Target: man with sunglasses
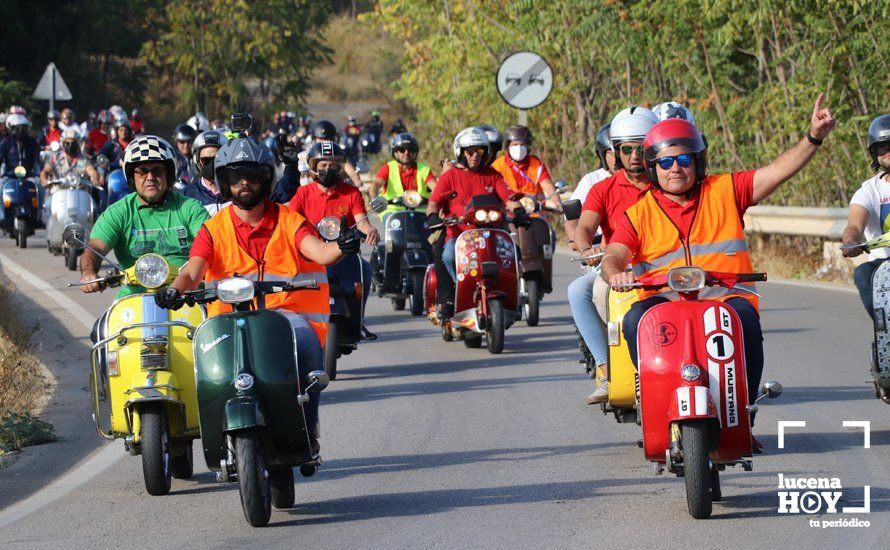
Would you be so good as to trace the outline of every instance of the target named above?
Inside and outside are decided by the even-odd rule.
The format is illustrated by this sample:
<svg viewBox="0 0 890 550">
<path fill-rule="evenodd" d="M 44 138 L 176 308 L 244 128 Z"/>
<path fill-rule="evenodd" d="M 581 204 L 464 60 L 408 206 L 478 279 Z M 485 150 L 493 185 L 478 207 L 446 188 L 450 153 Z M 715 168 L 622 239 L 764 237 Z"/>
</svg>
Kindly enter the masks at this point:
<svg viewBox="0 0 890 550">
<path fill-rule="evenodd" d="M 123 153 L 122 167 L 132 193 L 108 207 L 92 227 L 90 245 L 104 255 L 113 250 L 118 263 L 125 269 L 133 266 L 140 256 L 152 252 L 162 255 L 171 265 L 180 266 L 186 263 L 194 238 L 209 215 L 200 202 L 171 191 L 171 184 L 175 179 L 175 152 L 168 142 L 158 136 L 139 136 L 130 143 Z M 87 247 L 81 260 L 82 282 L 96 278 L 102 262 L 100 257 Z M 103 291 L 97 282 L 79 287 L 84 293 Z M 123 285 L 118 296 L 145 291 L 134 286 Z"/>
<path fill-rule="evenodd" d="M 646 134 L 658 121 L 654 113 L 640 106 L 632 106 L 617 114 L 610 123 L 608 133 L 616 173 L 592 186 L 585 199 L 581 217 L 574 233 L 574 247 L 582 257 L 595 255 L 601 251 L 594 241 L 597 230 L 601 229 L 604 241 L 609 242 L 624 212 L 647 192 L 650 186 L 649 175 L 643 164 L 642 142 Z M 586 262 L 595 268 L 569 284 L 567 292 L 574 321 L 587 347 L 594 359 L 598 383 L 593 393 L 588 396 L 587 403 L 592 405 L 605 402 L 608 398 L 608 347 L 605 323 L 607 319 L 608 285 L 600 276 L 597 259 Z"/>
<path fill-rule="evenodd" d="M 382 196 L 389 201 L 401 196 L 405 191 L 412 190 L 418 191 L 421 196 L 428 199 L 436 183 L 436 179 L 429 166 L 418 162 L 419 142 L 412 134 L 405 132 L 392 137 L 390 144 L 390 149 L 393 159 L 379 169 L 372 183 L 370 190 L 371 197 Z M 401 209 L 398 205 L 390 205 L 381 215 L 381 220 L 388 214 Z"/>
<path fill-rule="evenodd" d="M 209 130 L 201 133 L 194 140 L 192 149 L 194 162 L 195 174 L 192 182 L 181 191 L 183 195 L 197 200 L 202 203 L 212 217 L 230 201 L 223 199 L 215 181 L 214 160 L 220 148 L 226 144 L 228 140 L 223 132 L 216 130 Z"/>
<path fill-rule="evenodd" d="M 650 130 L 644 141 L 645 164 L 655 187 L 626 212 L 606 248 L 602 264 L 603 277 L 617 290 L 627 290 L 639 278 L 666 274 L 671 268 L 692 265 L 714 272 L 743 273 L 753 271 L 743 228 L 743 215 L 746 209 L 766 198 L 809 163 L 836 124 L 829 110 L 823 107 L 824 94 L 820 94 L 813 109 L 808 132 L 801 140 L 771 163 L 758 169 L 717 175 L 707 175 L 707 146 L 703 135 L 688 121 L 676 118 L 662 120 Z M 758 388 L 763 367 L 763 348 L 757 296 L 749 292 L 709 286 L 708 298 L 723 301 L 738 313 L 743 327 L 748 387 Z M 623 328 L 632 359 L 637 364 L 637 326 L 644 312 L 655 305 L 669 300 L 669 292 L 639 290 L 639 299 L 624 317 Z M 624 271 L 629 261 L 633 261 L 633 272 Z M 762 445 L 755 440 L 755 452 L 762 451 Z M 749 396 L 752 403 L 758 392 L 750 391 Z M 753 284 L 739 283 L 753 290 Z"/>
</svg>

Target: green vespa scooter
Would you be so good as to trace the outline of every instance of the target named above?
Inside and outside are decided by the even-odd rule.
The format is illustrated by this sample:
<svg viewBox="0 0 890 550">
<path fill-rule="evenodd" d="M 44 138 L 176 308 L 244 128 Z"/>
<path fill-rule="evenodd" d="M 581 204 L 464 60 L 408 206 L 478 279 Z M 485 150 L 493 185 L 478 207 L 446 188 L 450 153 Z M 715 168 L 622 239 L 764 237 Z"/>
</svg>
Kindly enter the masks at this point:
<svg viewBox="0 0 890 550">
<path fill-rule="evenodd" d="M 304 477 L 312 476 L 320 463 L 319 450 L 312 448 L 304 410 L 310 392 L 321 392 L 329 383 L 329 376 L 323 370 L 313 371 L 302 381 L 298 374 L 295 341 L 290 321 L 280 312 L 265 309 L 265 296 L 274 293 L 318 288 L 315 280 L 290 283 L 275 281 L 253 281 L 237 276 L 219 282 L 215 288 L 187 292 L 183 298 L 184 303 L 206 303 L 218 300 L 233 306 L 234 311 L 209 318 L 197 328 L 194 338 L 194 348 L 199 420 L 206 463 L 220 481 L 238 481 L 242 506 L 247 521 L 256 528 L 269 523 L 273 504 L 276 508 L 290 508 L 295 501 L 293 468 L 298 465 Z"/>
</svg>

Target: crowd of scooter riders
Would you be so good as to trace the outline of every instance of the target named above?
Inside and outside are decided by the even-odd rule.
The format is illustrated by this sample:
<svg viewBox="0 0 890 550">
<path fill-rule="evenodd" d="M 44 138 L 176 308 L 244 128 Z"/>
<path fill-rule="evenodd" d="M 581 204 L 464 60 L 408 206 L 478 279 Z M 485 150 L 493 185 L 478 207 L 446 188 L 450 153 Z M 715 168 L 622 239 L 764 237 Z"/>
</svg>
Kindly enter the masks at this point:
<svg viewBox="0 0 890 550">
<path fill-rule="evenodd" d="M 15 106 L 2 116 L 0 150 L 4 180 L 4 230 L 20 241 L 45 226 L 50 252 L 64 255 L 72 270 L 80 253 L 83 292 L 102 291 L 138 265 L 143 254 L 161 255 L 173 268 L 152 287 L 137 276 L 119 295 L 150 293 L 158 307 L 171 310 L 219 301 L 233 306 L 206 305 L 209 317 L 251 309 L 281 310 L 287 319 L 298 347 L 300 383 L 321 389 L 336 376 L 337 359 L 358 349 L 360 342 L 377 338 L 363 318 L 367 299 L 373 294 L 390 299 L 393 309 L 424 315 L 439 328 L 443 339 L 500 353 L 505 347 L 505 331 L 516 323 L 538 324 L 540 303 L 552 290 L 557 217 L 565 220 L 566 240 L 584 271 L 567 289 L 585 366 L 595 383 L 587 402 L 614 413 L 619 422 L 639 421 L 640 386 L 652 348 L 638 333 L 660 305 L 674 301 L 716 300 L 720 304 L 708 335 L 708 354 L 717 362 L 729 358 L 744 366 L 748 388 L 718 402 L 716 415 L 734 419 L 740 395 L 746 431 L 753 423 L 763 369 L 763 347 L 756 280 L 743 230 L 743 213 L 794 176 L 812 159 L 836 123 L 819 95 L 805 136 L 785 153 L 759 168 L 712 175 L 707 168 L 708 143 L 687 106 L 669 100 L 652 108 L 630 105 L 601 127 L 594 143 L 599 165 L 573 187 L 553 179 L 545 162 L 533 153 L 533 131 L 525 126 L 468 126 L 455 135 L 451 157 L 433 166 L 420 161 L 421 143 L 398 119 L 387 134 L 378 111 L 362 126 L 350 115 L 344 127 L 282 110 L 261 130 L 248 113 L 210 122 L 201 112 L 176 127 L 170 141 L 149 132 L 137 111 L 111 107 L 78 124 L 71 109 L 49 113 L 46 126 L 33 138 L 27 112 Z M 877 173 L 854 198 L 850 224 L 844 235 L 846 256 L 868 251 L 875 257 L 857 272 L 856 283 L 871 314 L 871 274 L 885 258 L 866 244 L 887 231 L 886 197 L 890 197 L 890 115 L 881 115 L 868 128 L 867 149 Z M 318 394 L 307 392 L 298 403 L 304 412 L 306 451 L 289 461 L 310 476 L 319 463 Z M 763 447 L 747 430 L 728 461 L 750 466 L 742 457 Z M 676 325 L 665 321 L 653 328 L 661 347 L 669 348 L 678 338 Z M 92 331 L 96 346 L 107 344 L 111 321 L 107 312 Z M 680 476 L 684 470 L 682 451 L 670 446 L 666 466 Z M 370 156 L 388 150 L 389 157 L 364 184 Z M 97 395 L 109 374 L 106 353 L 95 371 Z M 242 485 L 242 501 L 250 524 L 264 524 L 269 515 L 248 510 Z M 635 294 L 616 318 L 616 290 Z M 233 279 L 251 281 L 249 297 L 228 287 Z M 684 365 L 682 378 L 691 384 L 700 377 L 696 365 Z M 237 478 L 233 464 L 212 464 L 209 453 L 207 466 Z M 690 513 L 699 518 L 710 514 L 710 499 L 706 508 L 690 501 Z M 233 384 L 245 393 L 254 379 L 238 377 Z M 227 333 L 201 345 L 205 354 L 227 337 Z M 104 260 L 118 268 L 118 274 L 99 275 Z M 882 374 L 875 366 L 875 392 L 883 395 Z M 360 242 L 371 247 L 370 261 L 361 256 Z M 664 449 L 658 447 L 651 460 L 665 461 Z M 764 386 L 763 395 L 778 395 L 776 386 Z M 218 287 L 211 298 L 196 294 Z M 709 484 L 714 497 L 715 461 Z M 370 222 L 377 213 L 384 231 Z M 618 344 L 627 358 L 618 360 Z"/>
</svg>

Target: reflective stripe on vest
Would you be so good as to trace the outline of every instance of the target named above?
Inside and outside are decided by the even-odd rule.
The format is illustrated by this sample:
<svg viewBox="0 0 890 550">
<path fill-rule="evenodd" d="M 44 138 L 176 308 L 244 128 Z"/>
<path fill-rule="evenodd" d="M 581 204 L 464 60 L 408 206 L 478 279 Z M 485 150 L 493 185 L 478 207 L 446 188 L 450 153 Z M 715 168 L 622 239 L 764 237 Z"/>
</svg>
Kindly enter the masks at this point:
<svg viewBox="0 0 890 550">
<path fill-rule="evenodd" d="M 640 201 L 627 210 L 627 215 L 640 240 L 640 248 L 633 259 L 633 271 L 636 278 L 648 277 L 666 274 L 671 268 L 683 266 L 696 266 L 709 271 L 733 273 L 744 273 L 753 271 L 748 248 L 743 229 L 743 222 L 737 208 L 731 173 L 715 176 L 708 176 L 702 182 L 696 210 L 687 240 L 682 240 L 679 230 L 657 201 L 653 191 L 648 192 Z M 717 287 L 709 287 L 700 292 L 700 297 L 724 301 L 732 296 L 747 299 L 757 310 L 758 298 L 747 292 Z M 639 291 L 640 300 L 652 295 L 677 296 L 673 292 Z M 754 291 L 757 287 L 752 283 L 739 284 Z"/>
<path fill-rule="evenodd" d="M 531 155 L 528 157 L 529 161 L 529 166 L 525 171 L 519 170 L 517 166 L 515 172 L 508 164 L 506 155 L 502 155 L 493 162 L 491 167 L 499 172 L 503 177 L 512 191 L 535 195 L 541 192 L 540 184 L 539 180 L 543 171 L 543 164 L 538 157 Z M 521 183 L 517 181 L 517 173 L 522 179 Z M 534 173 L 534 178 L 528 175 Z"/>
<path fill-rule="evenodd" d="M 404 190 L 399 169 L 399 162 L 392 160 L 386 164 L 389 167 L 386 191 L 383 196 L 389 201 L 403 195 Z M 416 182 L 417 190 L 423 198 L 429 198 L 430 192 L 426 184 L 426 180 L 431 171 L 431 167 L 422 163 L 417 163 L 416 176 Z M 384 213 L 406 210 L 405 207 L 397 205 L 388 205 L 387 209 L 380 213 L 381 219 Z"/>
<path fill-rule="evenodd" d="M 266 309 L 282 308 L 306 316 L 324 348 L 330 311 L 328 279 L 325 267 L 302 257 L 295 246 L 294 237 L 302 223 L 308 223 L 302 216 L 282 206 L 278 206 L 278 219 L 272 235 L 263 253 L 263 261 L 258 264 L 238 243 L 228 206 L 204 223 L 214 242 L 214 258 L 205 276 L 205 282 L 210 285 L 237 274 L 251 280 L 293 282 L 314 279 L 320 287 L 316 290 L 303 290 L 272 294 L 266 297 Z M 231 305 L 215 301 L 207 305 L 208 317 L 232 311 Z"/>
</svg>

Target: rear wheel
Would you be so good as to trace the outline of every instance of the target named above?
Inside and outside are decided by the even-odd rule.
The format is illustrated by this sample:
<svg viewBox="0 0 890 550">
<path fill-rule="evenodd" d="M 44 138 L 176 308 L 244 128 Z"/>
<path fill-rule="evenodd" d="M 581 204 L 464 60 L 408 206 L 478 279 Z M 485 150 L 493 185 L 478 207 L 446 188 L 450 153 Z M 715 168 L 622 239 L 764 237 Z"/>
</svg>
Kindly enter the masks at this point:
<svg viewBox="0 0 890 550">
<path fill-rule="evenodd" d="M 406 298 L 392 298 L 391 301 L 392 309 L 395 311 L 404 311 L 406 303 Z"/>
<path fill-rule="evenodd" d="M 324 351 L 324 369 L 331 380 L 335 380 L 337 375 L 338 345 L 338 328 L 336 322 L 329 322 Z"/>
<path fill-rule="evenodd" d="M 269 477 L 265 464 L 265 460 L 262 447 L 256 434 L 250 433 L 233 434 L 236 466 L 239 483 L 240 496 L 243 510 L 247 520 L 253 527 L 260 527 L 267 524 L 271 516 L 271 495 Z"/>
<path fill-rule="evenodd" d="M 530 278 L 525 281 L 526 295 L 526 302 L 524 306 L 527 325 L 533 327 L 539 325 L 539 316 L 540 304 L 542 296 L 540 281 L 536 278 Z"/>
<path fill-rule="evenodd" d="M 147 492 L 152 495 L 165 495 L 171 490 L 170 448 L 165 411 L 161 405 L 154 405 L 143 408 L 140 416 L 141 434 L 141 453 L 144 481 Z"/>
<path fill-rule="evenodd" d="M 27 221 L 23 218 L 16 218 L 15 223 L 15 230 L 16 236 L 17 246 L 22 249 L 27 248 L 27 240 L 28 232 Z"/>
<path fill-rule="evenodd" d="M 424 276 L 423 272 L 419 270 L 410 272 L 409 277 L 411 288 L 411 292 L 410 296 L 411 304 L 410 311 L 413 316 L 418 316 L 422 314 L 424 309 L 424 305 L 423 286 Z"/>
<path fill-rule="evenodd" d="M 71 271 L 76 271 L 77 269 L 78 249 L 68 247 L 66 251 L 66 262 L 67 268 Z"/>
<path fill-rule="evenodd" d="M 171 460 L 171 473 L 173 478 L 180 479 L 188 479 L 192 477 L 193 473 L 193 460 L 192 443 L 190 440 L 185 446 L 185 451 L 180 456 L 172 457 Z"/>
<path fill-rule="evenodd" d="M 468 335 L 464 337 L 464 344 L 466 348 L 481 348 L 482 344 L 482 335 Z"/>
<path fill-rule="evenodd" d="M 712 510 L 711 481 L 711 468 L 709 462 L 707 435 L 708 428 L 705 421 L 690 421 L 681 424 L 681 443 L 683 451 L 684 473 L 689 514 L 696 519 L 704 519 L 710 517 Z"/>
<path fill-rule="evenodd" d="M 490 353 L 495 354 L 499 354 L 503 351 L 504 343 L 505 323 L 503 309 L 503 304 L 498 300 L 493 299 L 488 301 L 488 314 L 489 318 L 486 326 L 487 348 Z"/>
<path fill-rule="evenodd" d="M 295 492 L 293 468 L 288 467 L 284 469 L 270 472 L 269 474 L 271 493 L 271 499 L 272 505 L 276 508 L 289 508 L 293 506 L 295 501 Z"/>
</svg>

